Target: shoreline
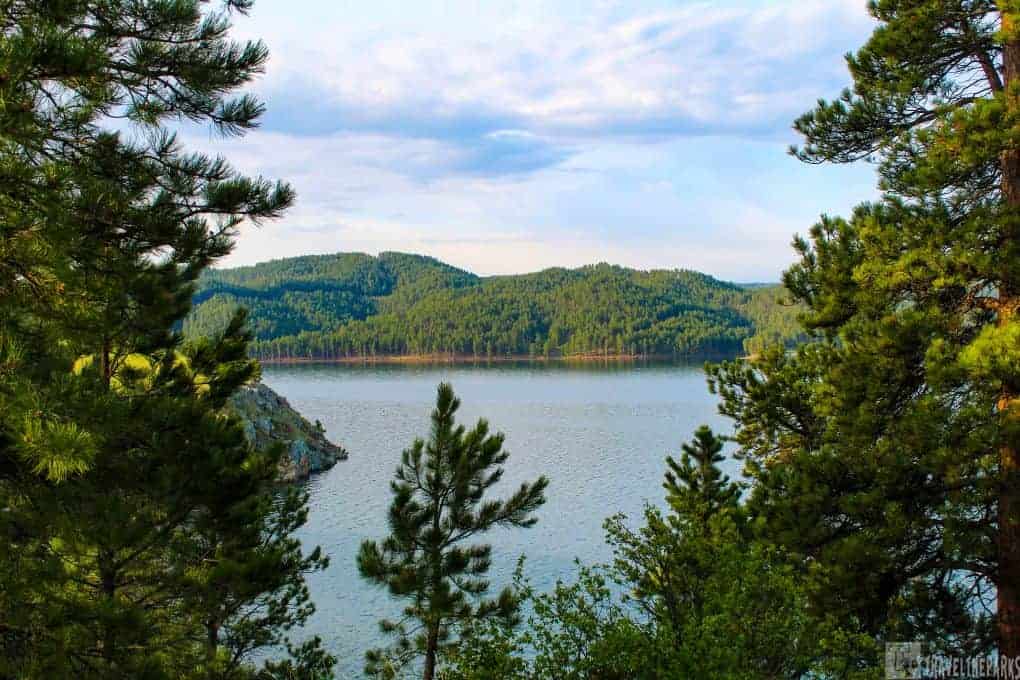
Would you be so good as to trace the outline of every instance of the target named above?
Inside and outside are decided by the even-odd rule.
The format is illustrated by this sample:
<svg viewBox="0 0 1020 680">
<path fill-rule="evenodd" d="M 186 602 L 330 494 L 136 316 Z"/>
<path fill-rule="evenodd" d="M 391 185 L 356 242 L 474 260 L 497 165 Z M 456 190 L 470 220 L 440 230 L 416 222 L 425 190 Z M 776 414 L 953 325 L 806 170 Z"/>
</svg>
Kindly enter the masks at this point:
<svg viewBox="0 0 1020 680">
<path fill-rule="evenodd" d="M 594 354 L 555 356 L 529 355 L 505 355 L 491 356 L 451 354 L 381 355 L 366 357 L 259 359 L 259 363 L 265 365 L 334 364 L 349 365 L 362 364 L 367 365 L 384 364 L 467 364 L 490 363 L 629 363 L 645 362 L 700 361 L 715 359 L 734 359 L 742 357 L 729 354 L 704 353 L 688 355 L 598 355 Z"/>
</svg>

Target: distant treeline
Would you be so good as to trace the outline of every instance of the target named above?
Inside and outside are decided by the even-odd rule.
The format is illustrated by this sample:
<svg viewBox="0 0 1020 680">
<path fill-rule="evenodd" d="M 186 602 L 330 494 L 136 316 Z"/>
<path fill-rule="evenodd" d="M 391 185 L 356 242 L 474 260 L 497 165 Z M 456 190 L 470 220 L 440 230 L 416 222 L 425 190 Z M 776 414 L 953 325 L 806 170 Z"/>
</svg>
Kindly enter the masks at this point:
<svg viewBox="0 0 1020 680">
<path fill-rule="evenodd" d="M 212 335 L 224 327 L 238 306 L 249 308 L 254 354 L 261 359 L 334 359 L 393 355 L 550 356 L 677 356 L 712 353 L 757 352 L 766 342 L 792 342 L 798 340 L 797 308 L 783 303 L 783 291 L 779 286 L 745 288 L 690 271 L 640 271 L 602 264 L 572 270 L 557 268 L 527 275 L 480 277 L 427 257 L 387 252 L 376 257 L 351 253 L 283 259 L 248 267 L 208 272 L 200 281 L 193 310 L 183 324 L 188 337 Z"/>
</svg>

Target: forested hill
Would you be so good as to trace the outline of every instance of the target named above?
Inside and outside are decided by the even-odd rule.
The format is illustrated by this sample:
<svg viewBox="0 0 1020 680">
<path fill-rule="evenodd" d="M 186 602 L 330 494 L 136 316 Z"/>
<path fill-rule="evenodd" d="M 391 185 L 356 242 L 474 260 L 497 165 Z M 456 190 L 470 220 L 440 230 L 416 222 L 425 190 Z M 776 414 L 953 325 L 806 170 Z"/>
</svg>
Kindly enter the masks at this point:
<svg viewBox="0 0 1020 680">
<path fill-rule="evenodd" d="M 208 271 L 200 280 L 193 311 L 183 324 L 187 336 L 208 335 L 222 328 L 239 304 L 248 308 L 255 337 L 254 352 L 260 359 L 333 358 L 445 354 L 476 356 L 687 355 L 712 352 L 754 351 L 762 341 L 793 339 L 797 332 L 796 309 L 782 305 L 779 287 L 744 288 L 692 271 L 641 271 L 602 264 L 573 269 L 556 268 L 525 275 L 480 277 L 425 256 L 385 252 L 376 257 L 358 253 L 288 258 L 242 268 Z"/>
</svg>

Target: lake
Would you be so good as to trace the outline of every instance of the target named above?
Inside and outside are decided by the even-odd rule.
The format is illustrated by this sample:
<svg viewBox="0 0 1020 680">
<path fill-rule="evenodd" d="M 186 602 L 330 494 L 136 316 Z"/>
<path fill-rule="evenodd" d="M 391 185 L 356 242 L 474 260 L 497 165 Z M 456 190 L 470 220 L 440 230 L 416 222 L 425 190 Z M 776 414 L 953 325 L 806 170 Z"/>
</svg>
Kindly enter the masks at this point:
<svg viewBox="0 0 1020 680">
<path fill-rule="evenodd" d="M 427 437 L 438 382 L 449 381 L 461 399 L 460 421 L 470 427 L 480 416 L 489 420 L 492 431 L 504 431 L 509 458 L 504 479 L 495 489 L 500 496 L 543 473 L 552 480 L 535 528 L 493 532 L 493 590 L 507 582 L 521 553 L 528 555 L 525 572 L 535 585 L 547 590 L 559 579 L 570 580 L 576 572 L 575 559 L 588 564 L 609 561 L 612 553 L 603 541 L 602 521 L 618 512 L 626 513 L 636 527 L 645 503 L 661 504 L 665 455 L 676 454 L 698 425 L 707 424 L 728 434 L 731 424 L 716 412 L 717 398 L 707 390 L 702 364 L 534 364 L 391 366 L 311 365 L 265 366 L 263 379 L 308 419 L 321 421 L 331 439 L 347 448 L 351 458 L 309 481 L 310 517 L 300 536 L 307 546 L 320 545 L 332 559 L 329 569 L 308 579 L 318 610 L 305 631 L 322 637 L 327 648 L 339 658 L 338 678 L 361 677 L 364 650 L 381 643 L 377 619 L 399 613 L 399 607 L 384 591 L 367 585 L 357 574 L 355 558 L 361 540 L 385 535 L 390 480 L 401 453 L 417 436 Z M 726 471 L 736 477 L 739 467 L 732 461 Z"/>
</svg>

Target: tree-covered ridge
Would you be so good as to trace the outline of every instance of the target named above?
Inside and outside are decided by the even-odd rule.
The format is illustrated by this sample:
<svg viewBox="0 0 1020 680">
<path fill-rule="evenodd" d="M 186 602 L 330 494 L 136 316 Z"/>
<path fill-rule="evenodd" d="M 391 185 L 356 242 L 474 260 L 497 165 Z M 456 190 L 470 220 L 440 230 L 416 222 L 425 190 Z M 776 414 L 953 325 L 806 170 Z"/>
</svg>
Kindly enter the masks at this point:
<svg viewBox="0 0 1020 680">
<path fill-rule="evenodd" d="M 376 257 L 352 253 L 277 260 L 249 267 L 208 272 L 201 280 L 193 311 L 184 324 L 185 334 L 194 337 L 216 333 L 240 306 L 250 309 L 255 353 L 261 359 L 336 358 L 423 354 L 572 356 L 587 355 L 680 355 L 711 352 L 755 351 L 765 339 L 793 340 L 798 338 L 797 308 L 784 304 L 779 287 L 743 288 L 696 272 L 681 270 L 641 271 L 603 264 L 573 269 L 555 268 L 524 275 L 480 277 L 427 257 L 387 252 Z"/>
</svg>

